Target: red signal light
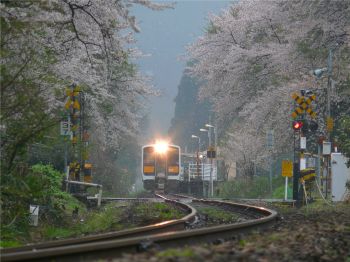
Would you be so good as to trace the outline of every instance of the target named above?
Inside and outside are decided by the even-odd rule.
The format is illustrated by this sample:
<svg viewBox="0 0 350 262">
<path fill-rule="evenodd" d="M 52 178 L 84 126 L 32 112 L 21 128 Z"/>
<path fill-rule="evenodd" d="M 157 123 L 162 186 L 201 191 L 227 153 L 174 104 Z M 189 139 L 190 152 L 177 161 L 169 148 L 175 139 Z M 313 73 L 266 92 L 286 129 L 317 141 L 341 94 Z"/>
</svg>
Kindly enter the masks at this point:
<svg viewBox="0 0 350 262">
<path fill-rule="evenodd" d="M 297 131 L 298 130 L 300 130 L 303 126 L 303 122 L 301 121 L 293 121 L 293 129 Z"/>
</svg>

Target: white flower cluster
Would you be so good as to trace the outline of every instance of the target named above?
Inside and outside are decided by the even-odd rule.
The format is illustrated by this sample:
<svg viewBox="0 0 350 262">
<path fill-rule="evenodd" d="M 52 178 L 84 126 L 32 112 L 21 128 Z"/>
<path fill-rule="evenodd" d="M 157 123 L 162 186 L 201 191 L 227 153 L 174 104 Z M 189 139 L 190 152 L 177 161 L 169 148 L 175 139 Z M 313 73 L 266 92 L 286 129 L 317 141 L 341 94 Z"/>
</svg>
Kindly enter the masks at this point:
<svg viewBox="0 0 350 262">
<path fill-rule="evenodd" d="M 23 64 L 34 59 L 39 66 L 35 67 L 31 66 L 24 68 L 22 73 L 34 79 L 41 89 L 41 97 L 47 100 L 52 108 L 63 107 L 63 100 L 62 95 L 58 100 L 57 91 L 61 92 L 71 83 L 79 84 L 83 89 L 87 104 L 87 111 L 90 115 L 91 129 L 102 145 L 117 145 L 121 135 L 135 134 L 142 114 L 143 102 L 145 97 L 156 93 L 150 84 L 150 80 L 139 74 L 136 69 L 130 61 L 140 55 L 139 51 L 129 47 L 134 41 L 132 32 L 139 31 L 135 18 L 128 12 L 133 4 L 140 4 L 155 10 L 162 10 L 170 5 L 152 3 L 148 0 L 124 0 L 120 1 L 108 0 L 47 0 L 45 1 L 18 1 L 14 4 L 1 4 L 1 17 L 17 28 L 9 31 L 4 37 L 7 46 L 14 54 L 2 60 L 2 64 L 16 61 L 17 64 Z M 54 75 L 62 81 L 53 82 L 41 81 L 45 75 Z M 19 24 L 23 23 L 25 29 L 21 32 Z M 20 68 L 13 67 L 14 72 Z"/>
<path fill-rule="evenodd" d="M 205 35 L 199 38 L 195 43 L 188 47 L 190 58 L 193 63 L 189 69 L 192 75 L 203 80 L 199 95 L 201 99 L 209 98 L 213 103 L 220 125 L 236 139 L 227 143 L 227 152 L 238 161 L 244 161 L 248 162 L 252 159 L 262 158 L 266 152 L 266 134 L 269 129 L 274 129 L 276 149 L 280 152 L 292 150 L 291 140 L 292 134 L 290 113 L 292 105 L 291 93 L 303 89 L 318 88 L 326 83 L 316 82 L 310 74 L 310 70 L 327 65 L 327 50 L 335 47 L 334 64 L 334 72 L 339 80 L 349 77 L 349 60 L 344 52 L 349 47 L 350 23 L 350 1 L 309 1 L 305 0 L 297 1 L 268 1 L 244 0 L 233 4 L 219 15 L 210 15 L 208 28 Z"/>
</svg>

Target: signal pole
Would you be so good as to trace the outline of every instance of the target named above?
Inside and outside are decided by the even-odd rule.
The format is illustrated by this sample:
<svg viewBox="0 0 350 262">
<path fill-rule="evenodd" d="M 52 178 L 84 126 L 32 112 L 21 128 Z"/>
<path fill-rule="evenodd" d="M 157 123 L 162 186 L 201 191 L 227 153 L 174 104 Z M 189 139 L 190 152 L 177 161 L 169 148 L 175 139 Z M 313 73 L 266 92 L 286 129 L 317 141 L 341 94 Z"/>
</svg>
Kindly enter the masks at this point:
<svg viewBox="0 0 350 262">
<path fill-rule="evenodd" d="M 331 134 L 333 127 L 333 120 L 331 116 L 331 96 L 330 98 L 331 88 L 332 69 L 332 64 L 333 50 L 331 47 L 329 50 L 327 62 L 327 71 L 328 75 L 327 84 L 327 121 L 326 119 L 327 125 L 327 138 L 328 142 L 331 142 Z M 331 180 L 331 154 L 326 156 L 326 166 L 327 170 L 326 185 L 326 198 L 328 197 L 329 185 L 329 184 Z"/>
<path fill-rule="evenodd" d="M 303 155 L 305 149 L 301 144 L 302 131 L 303 127 L 307 127 L 306 125 L 305 112 L 309 114 L 312 118 L 316 118 L 316 113 L 312 109 L 312 103 L 317 97 L 313 94 L 310 96 L 304 96 L 308 93 L 304 91 L 306 90 L 301 90 L 301 95 L 294 93 L 292 96 L 295 101 L 294 106 L 295 109 L 291 115 L 294 120 L 292 126 L 294 131 L 293 138 L 294 142 L 293 177 L 293 198 L 297 203 L 298 206 L 300 203 L 300 199 L 299 184 L 301 169 L 301 159 Z M 299 146 L 296 146 L 296 140 L 299 144 Z"/>
<path fill-rule="evenodd" d="M 299 200 L 299 164 L 300 166 L 299 159 L 299 154 L 297 153 L 298 149 L 296 147 L 296 140 L 298 136 L 296 136 L 297 131 L 295 131 L 293 135 L 294 144 L 293 171 L 293 200 L 295 200 L 298 204 Z"/>
</svg>

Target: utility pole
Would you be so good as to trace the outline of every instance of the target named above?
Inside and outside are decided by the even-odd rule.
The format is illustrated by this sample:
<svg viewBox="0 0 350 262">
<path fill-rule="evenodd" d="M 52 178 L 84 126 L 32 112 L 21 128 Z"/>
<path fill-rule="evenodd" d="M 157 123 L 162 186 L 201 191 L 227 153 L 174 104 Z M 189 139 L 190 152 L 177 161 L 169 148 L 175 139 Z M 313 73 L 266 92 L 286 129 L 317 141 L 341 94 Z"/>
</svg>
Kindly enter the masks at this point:
<svg viewBox="0 0 350 262">
<path fill-rule="evenodd" d="M 197 155 L 196 159 L 197 165 L 196 163 L 197 169 L 197 176 L 198 178 L 200 174 L 199 171 L 199 159 L 200 143 L 200 137 L 195 135 L 193 135 L 190 137 L 198 139 Z"/>
<path fill-rule="evenodd" d="M 333 56 L 333 50 L 331 47 L 329 50 L 327 62 L 327 73 L 328 77 L 327 82 L 327 115 L 326 119 L 327 127 L 327 141 L 331 143 L 331 134 L 333 127 L 333 120 L 331 116 L 331 90 L 332 72 L 333 68 L 332 64 L 333 64 L 332 60 Z M 331 154 L 326 156 L 326 166 L 327 170 L 326 185 L 326 198 L 328 197 L 329 183 L 331 179 L 331 163 L 330 165 L 331 159 Z"/>
<path fill-rule="evenodd" d="M 270 149 L 271 154 L 270 156 L 269 167 L 270 165 L 269 178 L 269 188 L 271 196 L 272 198 L 272 184 L 273 162 L 273 157 L 274 139 L 274 131 L 272 130 L 268 130 L 267 137 L 267 148 Z"/>
<path fill-rule="evenodd" d="M 214 190 L 213 185 L 213 158 L 216 158 L 216 147 L 213 148 L 211 142 L 211 128 L 215 129 L 214 130 L 214 136 L 216 133 L 216 127 L 210 124 L 210 121 L 209 124 L 204 125 L 209 128 L 209 132 L 208 133 L 210 134 L 209 138 L 209 147 L 207 153 L 207 155 L 210 160 L 210 197 L 213 197 Z M 216 139 L 215 141 L 215 146 L 216 144 Z"/>
<path fill-rule="evenodd" d="M 332 71 L 333 67 L 332 64 L 333 50 L 331 47 L 329 50 L 327 62 L 327 71 L 328 75 L 327 88 L 327 119 L 330 119 L 326 121 L 330 121 L 331 115 L 331 99 L 330 95 L 331 91 L 331 85 Z M 331 139 L 331 131 L 333 130 L 326 130 L 328 131 L 327 134 L 328 141 L 332 140 Z"/>
</svg>

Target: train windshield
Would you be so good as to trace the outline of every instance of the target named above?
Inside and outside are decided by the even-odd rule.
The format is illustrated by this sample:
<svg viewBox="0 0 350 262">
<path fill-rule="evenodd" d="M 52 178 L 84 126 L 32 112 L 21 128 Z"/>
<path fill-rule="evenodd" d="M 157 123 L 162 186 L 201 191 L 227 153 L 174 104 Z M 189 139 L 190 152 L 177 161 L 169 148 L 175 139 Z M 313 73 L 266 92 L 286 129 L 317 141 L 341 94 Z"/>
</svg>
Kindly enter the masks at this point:
<svg viewBox="0 0 350 262">
<path fill-rule="evenodd" d="M 178 175 L 179 173 L 179 163 L 180 161 L 179 148 L 175 147 L 169 146 L 168 151 L 168 174 L 171 175 Z"/>
<path fill-rule="evenodd" d="M 155 152 L 153 147 L 144 147 L 143 152 L 143 173 L 149 175 L 154 175 L 155 171 Z"/>
<path fill-rule="evenodd" d="M 143 159 L 144 165 L 147 164 L 154 164 L 155 160 L 154 148 L 152 147 L 145 147 L 143 150 Z"/>
</svg>

